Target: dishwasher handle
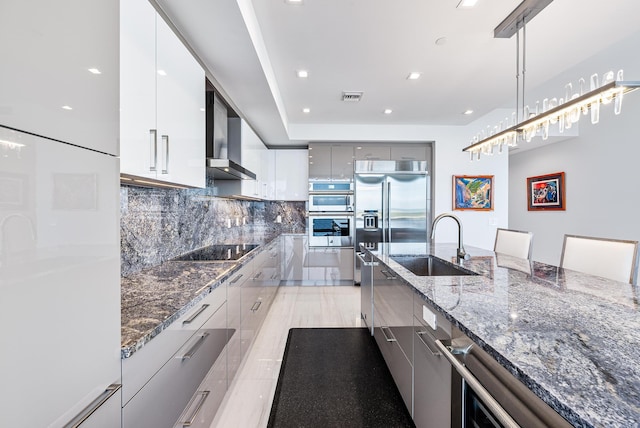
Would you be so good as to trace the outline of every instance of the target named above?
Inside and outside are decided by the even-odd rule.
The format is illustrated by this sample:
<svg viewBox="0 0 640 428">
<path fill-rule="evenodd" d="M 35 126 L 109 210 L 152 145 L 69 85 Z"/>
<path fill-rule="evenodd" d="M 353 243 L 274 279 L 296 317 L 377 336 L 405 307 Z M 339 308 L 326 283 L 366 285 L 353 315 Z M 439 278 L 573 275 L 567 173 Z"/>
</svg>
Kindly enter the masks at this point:
<svg viewBox="0 0 640 428">
<path fill-rule="evenodd" d="M 473 390 L 505 428 L 521 428 L 487 390 L 482 385 L 478 380 L 454 355 L 450 349 L 439 340 L 435 340 L 435 344 L 441 353 L 464 380 Z"/>
</svg>

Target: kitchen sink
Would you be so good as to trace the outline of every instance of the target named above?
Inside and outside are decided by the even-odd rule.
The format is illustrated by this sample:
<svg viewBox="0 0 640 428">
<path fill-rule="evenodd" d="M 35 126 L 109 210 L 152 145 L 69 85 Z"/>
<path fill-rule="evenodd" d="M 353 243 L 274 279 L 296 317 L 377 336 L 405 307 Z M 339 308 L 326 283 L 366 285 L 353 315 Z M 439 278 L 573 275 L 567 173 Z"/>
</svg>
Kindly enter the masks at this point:
<svg viewBox="0 0 640 428">
<path fill-rule="evenodd" d="M 461 267 L 446 262 L 431 256 L 391 256 L 392 259 L 413 273 L 418 276 L 454 276 L 477 275 L 476 273 Z"/>
</svg>

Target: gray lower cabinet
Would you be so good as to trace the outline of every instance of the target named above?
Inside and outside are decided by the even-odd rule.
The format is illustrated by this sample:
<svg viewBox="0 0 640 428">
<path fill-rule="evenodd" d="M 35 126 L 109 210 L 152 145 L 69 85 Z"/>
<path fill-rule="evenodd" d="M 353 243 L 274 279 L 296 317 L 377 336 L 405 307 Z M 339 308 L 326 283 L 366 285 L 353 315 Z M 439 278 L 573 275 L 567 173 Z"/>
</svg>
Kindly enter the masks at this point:
<svg viewBox="0 0 640 428">
<path fill-rule="evenodd" d="M 374 337 L 396 384 L 417 427 L 439 428 L 457 426 L 459 419 L 451 416 L 461 412 L 460 408 L 452 409 L 453 395 L 462 393 L 458 382 L 453 382 L 454 371 L 444 356 L 440 355 L 434 341 L 437 339 L 445 341 L 451 338 L 451 325 L 445 318 L 414 293 L 413 288 L 401 281 L 383 264 L 374 262 L 372 266 L 363 267 L 361 288 L 362 298 L 362 314 L 373 320 Z M 373 302 L 373 313 L 368 313 L 371 303 L 371 295 Z M 436 326 L 435 330 L 429 326 L 429 322 Z M 369 260 L 370 256 L 365 253 L 364 257 Z"/>
<path fill-rule="evenodd" d="M 217 344 L 214 353 L 221 349 L 217 358 L 204 379 L 193 395 L 182 413 L 175 424 L 175 428 L 192 427 L 196 427 L 209 428 L 222 401 L 223 401 L 227 388 L 226 349 L 225 347 L 232 332 L 227 329 L 227 313 L 226 306 L 217 311 L 206 324 L 209 331 L 213 330 L 218 331 L 216 340 Z M 223 332 L 226 334 L 222 335 L 218 332 Z M 220 340 L 224 338 L 224 343 Z"/>
<path fill-rule="evenodd" d="M 415 317 L 414 352 L 414 409 L 413 418 L 417 428 L 425 427 L 440 428 L 447 428 L 452 427 L 452 368 L 446 358 L 439 353 L 435 343 L 435 339 L 448 339 L 448 335 L 442 327 L 434 330 Z"/>
<path fill-rule="evenodd" d="M 374 336 L 384 358 L 409 412 L 413 414 L 413 296 L 411 290 L 390 271 L 383 265 L 373 266 Z"/>
<path fill-rule="evenodd" d="M 151 428 L 171 427 L 187 405 L 194 392 L 216 360 L 227 343 L 228 337 L 226 328 L 215 328 L 217 322 L 226 318 L 226 306 L 224 302 L 214 314 L 160 369 L 124 407 L 122 415 L 124 427 Z M 123 381 L 127 377 L 123 375 Z M 144 348 L 138 352 L 143 352 Z"/>
</svg>

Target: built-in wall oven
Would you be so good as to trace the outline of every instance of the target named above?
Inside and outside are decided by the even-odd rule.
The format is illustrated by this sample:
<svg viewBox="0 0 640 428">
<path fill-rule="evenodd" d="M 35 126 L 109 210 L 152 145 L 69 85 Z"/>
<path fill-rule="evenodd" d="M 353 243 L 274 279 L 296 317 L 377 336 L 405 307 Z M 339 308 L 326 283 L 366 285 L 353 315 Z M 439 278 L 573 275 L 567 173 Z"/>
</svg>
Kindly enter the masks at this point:
<svg viewBox="0 0 640 428">
<path fill-rule="evenodd" d="M 310 181 L 309 185 L 308 240 L 310 247 L 353 247 L 355 227 L 353 213 L 353 181 Z"/>
<path fill-rule="evenodd" d="M 354 228 L 353 219 L 353 213 L 343 212 L 309 212 L 308 221 L 309 247 L 353 247 Z"/>
</svg>

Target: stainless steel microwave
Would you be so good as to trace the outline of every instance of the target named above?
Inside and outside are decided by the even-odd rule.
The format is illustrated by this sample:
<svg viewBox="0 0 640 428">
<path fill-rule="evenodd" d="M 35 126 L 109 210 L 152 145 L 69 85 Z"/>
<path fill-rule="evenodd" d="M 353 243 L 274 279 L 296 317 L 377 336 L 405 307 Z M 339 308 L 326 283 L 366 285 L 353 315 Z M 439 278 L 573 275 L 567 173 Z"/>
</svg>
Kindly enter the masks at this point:
<svg viewBox="0 0 640 428">
<path fill-rule="evenodd" d="M 352 212 L 354 208 L 353 191 L 353 182 L 336 182 L 310 181 L 309 186 L 309 211 L 316 212 Z"/>
<path fill-rule="evenodd" d="M 308 221 L 309 247 L 353 247 L 354 237 L 354 220 L 353 215 L 341 213 L 309 213 Z"/>
</svg>

